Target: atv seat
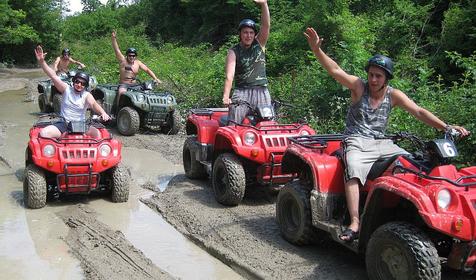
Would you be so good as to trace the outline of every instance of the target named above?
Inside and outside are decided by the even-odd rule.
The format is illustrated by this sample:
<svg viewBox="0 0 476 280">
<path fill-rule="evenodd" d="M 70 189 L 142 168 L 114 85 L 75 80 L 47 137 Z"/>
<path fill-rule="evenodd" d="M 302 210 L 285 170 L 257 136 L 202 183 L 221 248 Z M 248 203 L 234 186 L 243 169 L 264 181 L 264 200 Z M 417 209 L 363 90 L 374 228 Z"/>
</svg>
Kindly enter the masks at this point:
<svg viewBox="0 0 476 280">
<path fill-rule="evenodd" d="M 374 180 L 380 176 L 390 165 L 392 163 L 401 155 L 395 155 L 395 156 L 384 158 L 382 158 L 376 161 L 372 166 L 367 177 L 368 180 Z M 345 164 L 343 150 L 344 149 L 340 148 L 332 153 L 331 156 L 334 156 L 338 158 L 344 166 L 346 166 Z"/>
</svg>

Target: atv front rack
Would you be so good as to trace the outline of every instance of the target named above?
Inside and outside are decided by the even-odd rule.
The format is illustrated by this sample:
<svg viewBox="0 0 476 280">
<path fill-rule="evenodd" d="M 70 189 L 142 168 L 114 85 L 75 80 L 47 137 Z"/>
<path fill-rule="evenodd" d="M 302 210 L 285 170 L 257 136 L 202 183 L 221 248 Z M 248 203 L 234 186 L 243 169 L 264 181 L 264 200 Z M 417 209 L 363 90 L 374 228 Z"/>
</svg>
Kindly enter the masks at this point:
<svg viewBox="0 0 476 280">
<path fill-rule="evenodd" d="M 89 144 L 89 145 L 93 144 L 97 144 L 101 143 L 105 141 L 112 140 L 112 137 L 105 138 L 101 139 L 85 138 L 69 138 L 65 137 L 55 138 L 43 137 L 39 135 L 38 138 L 49 140 L 50 140 L 58 144 L 65 144 L 63 145 L 70 144 Z"/>
<path fill-rule="evenodd" d="M 64 174 L 58 174 L 56 179 L 58 188 L 62 185 L 64 179 L 65 191 L 66 194 L 73 193 L 90 193 L 92 186 L 97 187 L 100 181 L 100 174 L 92 171 L 92 164 L 70 164 L 64 164 Z M 82 173 L 74 174 L 69 172 L 69 167 L 87 167 L 88 169 L 87 173 Z M 86 183 L 82 183 L 85 177 L 87 178 Z M 79 189 L 82 191 L 73 191 L 73 189 Z"/>
<path fill-rule="evenodd" d="M 322 135 L 310 135 L 304 136 L 288 137 L 289 141 L 295 144 L 311 149 L 317 149 L 319 150 L 327 148 L 328 144 L 326 143 L 329 141 L 341 141 L 346 137 L 342 134 L 324 134 Z"/>
<path fill-rule="evenodd" d="M 468 187 L 472 187 L 476 186 L 476 175 L 463 176 L 459 178 L 456 180 L 451 180 L 447 178 L 438 176 L 434 176 L 428 175 L 420 171 L 418 171 L 398 165 L 393 168 L 392 173 L 392 174 L 403 173 L 407 172 L 410 173 L 417 175 L 419 177 L 431 180 L 437 180 L 444 181 L 453 185 L 457 187 L 464 187 L 467 192 L 470 188 Z M 474 182 L 464 183 L 459 183 L 462 181 L 466 179 L 475 179 L 475 181 Z M 400 171 L 402 172 L 397 172 Z"/>
</svg>

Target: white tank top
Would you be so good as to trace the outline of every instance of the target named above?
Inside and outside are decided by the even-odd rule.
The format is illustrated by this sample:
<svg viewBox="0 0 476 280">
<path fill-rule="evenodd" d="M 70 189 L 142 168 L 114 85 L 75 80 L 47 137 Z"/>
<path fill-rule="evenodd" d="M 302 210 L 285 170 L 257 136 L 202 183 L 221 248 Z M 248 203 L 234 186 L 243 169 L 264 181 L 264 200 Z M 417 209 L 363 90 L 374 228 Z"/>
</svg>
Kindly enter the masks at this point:
<svg viewBox="0 0 476 280">
<path fill-rule="evenodd" d="M 81 93 L 76 93 L 72 87 L 68 86 L 65 91 L 62 95 L 61 112 L 61 116 L 65 118 L 67 122 L 74 121 L 85 121 L 85 116 L 86 110 L 90 107 L 86 102 L 86 98 L 90 93 L 86 91 L 82 91 Z"/>
</svg>

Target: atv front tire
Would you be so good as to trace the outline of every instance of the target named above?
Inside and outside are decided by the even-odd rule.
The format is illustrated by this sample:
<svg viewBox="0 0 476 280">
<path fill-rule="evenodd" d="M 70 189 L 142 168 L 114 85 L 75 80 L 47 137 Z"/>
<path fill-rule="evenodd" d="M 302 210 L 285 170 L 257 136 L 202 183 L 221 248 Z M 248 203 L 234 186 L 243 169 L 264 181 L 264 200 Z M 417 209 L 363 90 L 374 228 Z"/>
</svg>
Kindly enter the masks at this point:
<svg viewBox="0 0 476 280">
<path fill-rule="evenodd" d="M 33 164 L 29 164 L 25 170 L 25 177 L 23 183 L 23 190 L 24 204 L 29 208 L 36 209 L 44 207 L 46 205 L 47 195 L 47 188 L 46 181 L 43 170 Z"/>
<path fill-rule="evenodd" d="M 298 245 L 306 245 L 312 243 L 316 238 L 316 230 L 312 224 L 312 217 L 310 201 L 310 191 L 298 180 L 296 181 L 292 181 L 285 185 L 279 192 L 276 204 L 276 216 L 281 234 L 288 242 Z"/>
<path fill-rule="evenodd" d="M 238 205 L 244 197 L 246 185 L 246 180 L 244 168 L 240 160 L 235 154 L 225 153 L 218 156 L 214 163 L 212 175 L 212 184 L 216 200 L 223 205 L 232 206 Z"/>
<path fill-rule="evenodd" d="M 171 112 L 170 112 L 167 117 L 166 125 L 162 126 L 161 129 L 165 134 L 174 135 L 178 133 L 180 129 L 180 115 L 178 111 L 179 110 L 175 110 Z"/>
<path fill-rule="evenodd" d="M 203 179 L 207 177 L 207 173 L 205 168 L 203 164 L 196 160 L 196 154 L 198 151 L 198 146 L 196 140 L 196 136 L 187 138 L 183 146 L 183 164 L 185 173 L 188 178 L 193 179 Z"/>
<path fill-rule="evenodd" d="M 129 176 L 127 168 L 120 164 L 112 169 L 111 178 L 111 198 L 114 203 L 120 202 L 127 202 L 129 195 Z"/>
<path fill-rule="evenodd" d="M 139 130 L 140 124 L 140 117 L 138 112 L 134 109 L 130 107 L 123 107 L 123 108 L 119 110 L 117 118 L 117 127 L 119 132 L 123 135 L 129 136 L 133 135 Z"/>
<path fill-rule="evenodd" d="M 415 226 L 411 224 L 403 222 L 392 222 L 379 227 L 372 235 L 367 246 L 366 255 L 366 264 L 368 275 L 370 279 L 405 279 L 426 280 L 441 279 L 441 266 L 437 250 L 432 242 L 424 232 Z"/>
</svg>

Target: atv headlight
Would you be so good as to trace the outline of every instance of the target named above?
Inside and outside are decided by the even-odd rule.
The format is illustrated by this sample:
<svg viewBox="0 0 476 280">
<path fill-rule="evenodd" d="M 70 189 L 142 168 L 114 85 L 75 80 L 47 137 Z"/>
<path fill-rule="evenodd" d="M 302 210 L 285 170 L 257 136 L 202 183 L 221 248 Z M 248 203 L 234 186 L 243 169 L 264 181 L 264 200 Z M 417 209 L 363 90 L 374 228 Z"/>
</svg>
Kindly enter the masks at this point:
<svg viewBox="0 0 476 280">
<path fill-rule="evenodd" d="M 101 146 L 100 145 L 99 152 L 102 157 L 106 157 L 110 155 L 111 151 L 111 147 L 109 145 L 105 144 Z"/>
<path fill-rule="evenodd" d="M 174 100 L 173 96 L 170 96 L 170 94 L 167 98 L 167 104 L 170 104 L 174 102 Z"/>
<path fill-rule="evenodd" d="M 55 154 L 55 147 L 53 145 L 49 144 L 43 147 L 43 155 L 46 157 L 53 157 Z"/>
<path fill-rule="evenodd" d="M 302 130 L 300 133 L 301 136 L 307 136 L 311 134 L 306 130 Z"/>
<path fill-rule="evenodd" d="M 245 144 L 251 146 L 255 144 L 256 142 L 256 135 L 252 132 L 249 131 L 244 134 L 243 139 Z"/>
<path fill-rule="evenodd" d="M 137 96 L 137 101 L 139 102 L 143 102 L 145 98 L 143 94 L 137 94 L 136 98 Z"/>
<path fill-rule="evenodd" d="M 437 195 L 437 204 L 440 208 L 445 209 L 447 209 L 451 202 L 451 195 L 450 191 L 446 189 L 443 189 L 439 191 Z"/>
</svg>

